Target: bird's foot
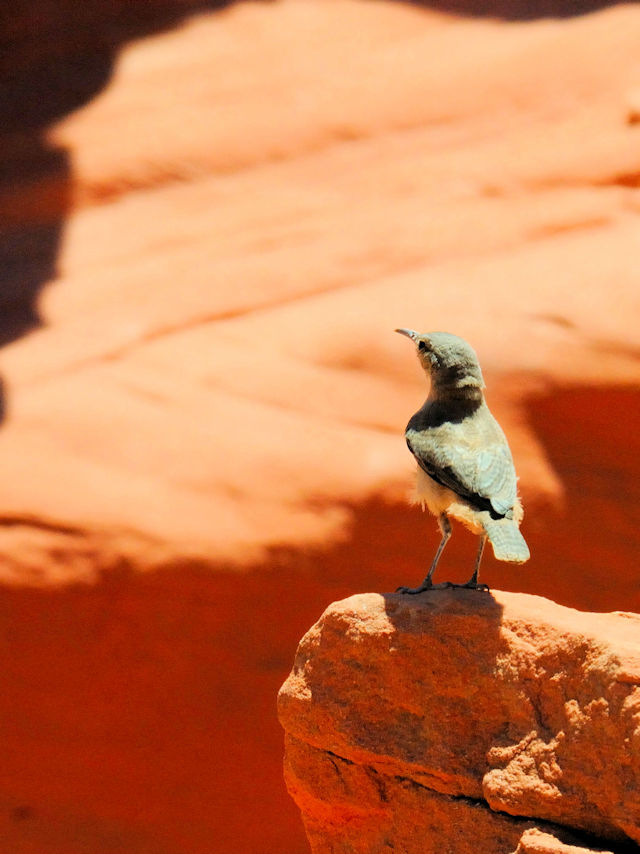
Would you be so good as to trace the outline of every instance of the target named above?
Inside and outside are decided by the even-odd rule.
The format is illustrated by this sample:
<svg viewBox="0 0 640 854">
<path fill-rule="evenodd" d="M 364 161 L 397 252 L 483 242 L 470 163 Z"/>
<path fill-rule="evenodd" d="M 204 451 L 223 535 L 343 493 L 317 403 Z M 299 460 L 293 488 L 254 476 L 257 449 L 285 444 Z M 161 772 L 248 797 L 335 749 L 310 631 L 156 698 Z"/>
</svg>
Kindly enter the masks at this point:
<svg viewBox="0 0 640 854">
<path fill-rule="evenodd" d="M 455 586 L 450 582 L 444 582 L 436 584 L 423 584 L 418 587 L 414 588 L 403 586 L 398 587 L 395 592 L 398 593 L 413 595 L 421 593 L 426 591 L 446 589 Z"/>
<path fill-rule="evenodd" d="M 486 592 L 490 592 L 490 589 L 488 585 L 484 583 L 470 581 L 463 584 L 451 584 L 452 587 L 462 589 L 467 589 L 478 590 Z"/>
</svg>

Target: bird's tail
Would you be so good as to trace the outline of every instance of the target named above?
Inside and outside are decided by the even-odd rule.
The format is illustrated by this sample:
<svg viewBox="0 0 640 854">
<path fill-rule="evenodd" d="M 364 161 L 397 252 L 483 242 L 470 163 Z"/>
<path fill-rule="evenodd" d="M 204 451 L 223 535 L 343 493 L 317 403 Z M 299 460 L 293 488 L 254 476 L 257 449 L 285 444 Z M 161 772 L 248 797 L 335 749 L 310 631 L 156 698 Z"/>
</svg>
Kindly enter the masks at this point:
<svg viewBox="0 0 640 854">
<path fill-rule="evenodd" d="M 496 559 L 514 563 L 524 563 L 530 558 L 530 551 L 517 525 L 512 519 L 489 519 L 483 519 L 483 527 L 492 545 Z"/>
</svg>

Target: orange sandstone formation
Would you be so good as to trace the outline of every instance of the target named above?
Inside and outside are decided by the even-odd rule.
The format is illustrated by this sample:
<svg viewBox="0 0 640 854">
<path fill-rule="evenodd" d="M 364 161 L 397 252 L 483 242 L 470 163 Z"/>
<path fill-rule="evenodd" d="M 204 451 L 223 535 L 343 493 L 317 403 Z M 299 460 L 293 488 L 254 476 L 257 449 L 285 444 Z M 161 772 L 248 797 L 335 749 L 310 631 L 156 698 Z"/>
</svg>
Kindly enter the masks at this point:
<svg viewBox="0 0 640 854">
<path fill-rule="evenodd" d="M 538 597 L 498 592 L 483 596 L 474 591 L 442 590 L 411 597 L 400 594 L 355 596 L 330 606 L 300 643 L 293 670 L 280 692 L 279 714 L 286 733 L 286 776 L 289 790 L 300 807 L 314 854 L 330 852 L 468 852 L 480 850 L 489 854 L 545 850 L 541 836 L 523 831 L 537 827 L 569 843 L 565 833 L 584 833 L 616 852 L 632 841 L 640 842 L 640 616 L 631 613 L 599 614 L 576 612 Z"/>
<path fill-rule="evenodd" d="M 14 224 L 6 244 L 10 307 L 31 317 L 31 335 L 15 335 L 2 352 L 5 412 L 0 450 L 0 551 L 5 579 L 88 580 L 121 561 L 145 570 L 186 558 L 251 566 L 278 547 L 340 542 L 349 530 L 345 504 L 403 500 L 412 468 L 399 435 L 423 381 L 390 331 L 399 324 L 454 331 L 474 344 L 489 383 L 488 397 L 513 446 L 523 493 L 554 513 L 562 505 L 569 476 L 592 477 L 595 453 L 566 465 L 536 417 L 560 387 L 602 395 L 587 410 L 612 407 L 605 396 L 622 386 L 634 395 L 630 411 L 637 410 L 636 326 L 639 129 L 626 118 L 638 85 L 639 8 L 623 5 L 582 17 L 509 22 L 451 16 L 416 4 L 285 0 L 278 3 L 236 3 L 139 42 L 127 42 L 127 16 L 105 15 L 102 40 L 97 11 L 78 25 L 89 45 L 61 37 L 46 48 L 72 54 L 64 73 L 75 67 L 87 87 L 85 56 L 102 56 L 101 74 L 90 77 L 97 97 L 58 103 L 45 133 L 47 170 L 59 166 L 57 178 L 40 183 L 14 151 L 18 177 L 4 185 L 4 205 Z M 172 20 L 168 2 L 145 5 L 132 32 L 154 32 L 152 9 L 159 6 L 157 29 Z M 25 92 L 36 102 L 36 85 L 28 87 L 30 54 L 22 58 Z M 198 3 L 175 2 L 175 21 Z M 576 406 L 568 407 L 577 429 L 586 430 Z M 624 466 L 632 465 L 636 453 L 623 443 Z"/>
</svg>

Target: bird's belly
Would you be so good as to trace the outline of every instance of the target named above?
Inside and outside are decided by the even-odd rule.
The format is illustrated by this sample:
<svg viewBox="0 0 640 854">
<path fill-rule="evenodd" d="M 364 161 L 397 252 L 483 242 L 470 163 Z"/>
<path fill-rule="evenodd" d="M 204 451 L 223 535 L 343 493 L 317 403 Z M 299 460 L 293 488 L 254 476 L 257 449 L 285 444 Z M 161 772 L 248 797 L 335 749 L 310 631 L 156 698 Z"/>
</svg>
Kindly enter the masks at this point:
<svg viewBox="0 0 640 854">
<path fill-rule="evenodd" d="M 437 482 L 430 477 L 418 465 L 415 488 L 415 502 L 427 507 L 431 513 L 437 516 L 446 511 L 450 505 L 460 499 L 453 491 Z"/>
<path fill-rule="evenodd" d="M 415 497 L 415 502 L 421 504 L 422 508 L 426 506 L 431 513 L 436 516 L 445 513 L 461 522 L 474 533 L 482 532 L 482 527 L 476 517 L 477 511 L 460 496 L 450 489 L 440 484 L 427 475 L 419 466 L 417 470 Z"/>
</svg>

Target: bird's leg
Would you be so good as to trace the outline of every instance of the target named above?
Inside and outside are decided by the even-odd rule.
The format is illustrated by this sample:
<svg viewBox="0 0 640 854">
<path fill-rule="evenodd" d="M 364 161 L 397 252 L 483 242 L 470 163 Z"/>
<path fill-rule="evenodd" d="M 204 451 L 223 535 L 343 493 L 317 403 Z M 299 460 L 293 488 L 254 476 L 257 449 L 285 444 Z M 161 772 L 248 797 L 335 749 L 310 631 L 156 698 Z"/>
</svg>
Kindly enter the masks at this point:
<svg viewBox="0 0 640 854">
<path fill-rule="evenodd" d="M 433 585 L 432 581 L 432 577 L 441 555 L 447 542 L 451 535 L 451 527 L 447 514 L 443 513 L 438 518 L 438 524 L 442 534 L 442 538 L 435 555 L 427 575 L 420 586 L 416 588 L 411 588 L 402 586 L 397 588 L 396 592 L 408 594 L 417 594 L 429 589 L 449 587 L 450 583 L 446 582 L 441 585 Z"/>
<path fill-rule="evenodd" d="M 488 585 L 478 582 L 479 569 L 487 537 L 487 536 L 484 532 L 480 538 L 478 550 L 473 574 L 469 581 L 462 585 L 455 585 L 461 587 L 479 590 L 489 591 Z"/>
</svg>

